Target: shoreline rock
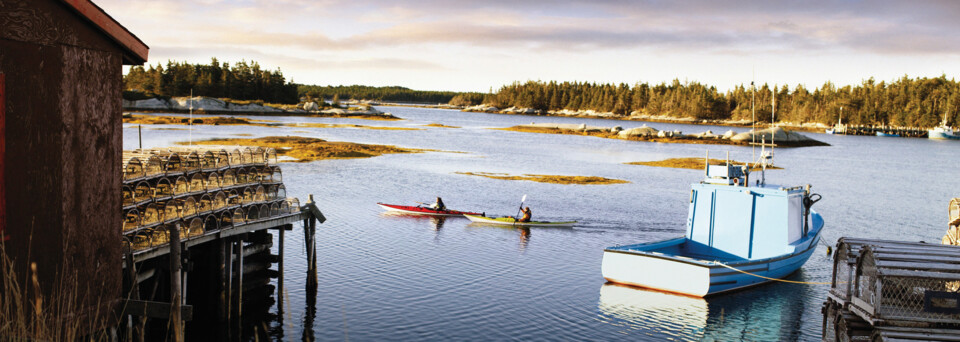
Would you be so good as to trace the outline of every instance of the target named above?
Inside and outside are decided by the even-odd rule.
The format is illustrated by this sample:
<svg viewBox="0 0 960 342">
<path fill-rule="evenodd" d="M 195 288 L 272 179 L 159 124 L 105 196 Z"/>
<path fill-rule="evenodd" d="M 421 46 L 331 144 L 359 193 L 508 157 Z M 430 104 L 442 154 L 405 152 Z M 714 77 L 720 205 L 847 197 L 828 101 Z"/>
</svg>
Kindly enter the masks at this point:
<svg viewBox="0 0 960 342">
<path fill-rule="evenodd" d="M 622 115 L 611 112 L 599 112 L 592 110 L 539 110 L 528 108 L 521 108 L 513 107 L 502 109 L 492 106 L 484 104 L 461 108 L 466 112 L 479 112 L 496 114 L 555 116 L 607 119 L 671 123 L 744 127 L 749 127 L 753 123 L 749 120 L 723 120 L 701 119 L 682 117 L 674 117 L 663 115 L 650 115 L 635 111 L 627 115 Z M 824 129 L 833 127 L 822 123 L 798 123 L 786 121 L 776 122 L 777 126 L 786 127 L 790 129 L 797 130 L 822 133 Z"/>
<path fill-rule="evenodd" d="M 519 125 L 500 129 L 503 130 L 536 133 L 587 135 L 606 138 L 671 143 L 745 145 L 750 145 L 755 135 L 757 144 L 764 140 L 767 144 L 773 142 L 779 147 L 829 146 L 829 144 L 813 139 L 799 133 L 787 131 L 780 127 L 737 133 L 731 129 L 719 136 L 710 130 L 703 132 L 685 135 L 680 131 L 662 131 L 646 125 L 624 129 L 618 126 L 614 127 L 588 126 L 584 124 L 533 123 L 526 125 Z"/>
<path fill-rule="evenodd" d="M 358 107 L 346 109 L 337 108 L 321 110 L 317 102 L 309 102 L 293 105 L 273 106 L 250 102 L 234 102 L 210 97 L 197 96 L 193 97 L 173 97 L 169 99 L 155 98 L 140 100 L 122 100 L 123 111 L 184 113 L 191 111 L 191 103 L 193 112 L 200 114 L 250 114 L 273 115 L 307 115 L 345 117 L 366 117 L 390 119 L 399 119 L 391 114 L 380 111 L 368 103 L 362 103 Z"/>
</svg>

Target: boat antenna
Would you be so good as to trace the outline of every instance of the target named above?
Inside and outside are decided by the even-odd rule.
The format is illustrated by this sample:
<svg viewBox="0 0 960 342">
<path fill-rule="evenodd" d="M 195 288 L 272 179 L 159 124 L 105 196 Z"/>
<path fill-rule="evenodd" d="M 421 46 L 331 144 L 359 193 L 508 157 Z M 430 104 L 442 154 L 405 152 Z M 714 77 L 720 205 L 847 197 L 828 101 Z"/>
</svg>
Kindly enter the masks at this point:
<svg viewBox="0 0 960 342">
<path fill-rule="evenodd" d="M 775 116 L 776 105 L 777 89 L 777 85 L 773 86 L 772 101 L 771 124 L 771 153 L 772 155 L 775 145 Z"/>
<path fill-rule="evenodd" d="M 192 146 L 192 133 L 193 119 L 192 115 L 193 103 L 193 89 L 191 88 L 189 103 L 189 123 L 188 121 L 189 127 L 189 145 Z"/>
<path fill-rule="evenodd" d="M 750 82 L 751 88 L 751 94 L 752 98 L 751 103 L 751 111 L 752 115 L 751 122 L 752 126 L 751 139 L 751 145 L 753 146 L 752 151 L 752 159 L 756 161 L 755 141 L 756 136 L 755 113 L 755 68 L 753 71 L 751 83 Z"/>
</svg>

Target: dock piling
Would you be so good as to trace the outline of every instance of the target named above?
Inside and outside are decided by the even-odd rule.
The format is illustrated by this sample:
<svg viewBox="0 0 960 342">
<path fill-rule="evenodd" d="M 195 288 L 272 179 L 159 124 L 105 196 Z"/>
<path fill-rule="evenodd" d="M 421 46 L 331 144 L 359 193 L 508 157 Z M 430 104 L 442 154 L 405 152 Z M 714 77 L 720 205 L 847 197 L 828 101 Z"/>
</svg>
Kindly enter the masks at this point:
<svg viewBox="0 0 960 342">
<path fill-rule="evenodd" d="M 181 316 L 181 308 L 182 304 L 181 293 L 182 288 L 181 269 L 181 249 L 179 229 L 179 224 L 168 230 L 170 242 L 170 252 L 169 256 L 170 262 L 170 285 L 171 301 L 170 324 L 172 331 L 172 340 L 176 342 L 183 342 L 183 334 Z"/>
</svg>

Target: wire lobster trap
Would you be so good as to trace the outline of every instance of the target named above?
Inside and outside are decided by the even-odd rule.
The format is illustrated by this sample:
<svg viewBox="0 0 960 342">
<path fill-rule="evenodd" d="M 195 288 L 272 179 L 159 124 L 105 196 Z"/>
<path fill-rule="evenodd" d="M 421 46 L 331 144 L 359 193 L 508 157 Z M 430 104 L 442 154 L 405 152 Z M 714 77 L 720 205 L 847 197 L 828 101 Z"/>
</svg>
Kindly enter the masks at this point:
<svg viewBox="0 0 960 342">
<path fill-rule="evenodd" d="M 874 326 L 943 327 L 943 326 L 960 327 L 960 294 L 957 290 L 957 284 L 960 284 L 960 247 L 943 245 L 925 244 L 921 246 L 885 246 L 869 245 L 862 247 L 856 266 L 854 284 L 851 295 L 850 310 Z"/>
<path fill-rule="evenodd" d="M 870 341 L 877 342 L 930 341 L 960 341 L 960 330 L 942 329 L 924 329 L 908 328 L 886 327 L 879 327 L 873 331 Z"/>
<path fill-rule="evenodd" d="M 824 302 L 822 309 L 823 316 L 822 329 L 822 341 L 827 342 L 837 342 L 864 341 L 868 340 L 873 332 L 873 327 L 859 317 L 847 310 L 843 308 L 842 304 L 830 298 Z"/>
<path fill-rule="evenodd" d="M 866 246 L 882 246 L 886 248 L 909 250 L 923 250 L 929 248 L 930 244 L 919 242 L 910 242 L 874 239 L 862 239 L 843 237 L 838 240 L 834 259 L 833 272 L 830 289 L 827 295 L 842 306 L 846 307 L 850 300 L 850 295 L 853 290 L 854 284 L 854 278 L 857 273 L 856 266 L 862 249 Z"/>
</svg>

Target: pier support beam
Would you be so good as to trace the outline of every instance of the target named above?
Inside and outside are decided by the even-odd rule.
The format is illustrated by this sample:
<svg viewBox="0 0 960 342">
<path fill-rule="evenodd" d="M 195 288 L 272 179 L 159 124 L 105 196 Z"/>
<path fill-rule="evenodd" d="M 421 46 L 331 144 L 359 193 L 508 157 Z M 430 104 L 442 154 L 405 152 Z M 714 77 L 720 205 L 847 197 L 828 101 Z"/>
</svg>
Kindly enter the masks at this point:
<svg viewBox="0 0 960 342">
<path fill-rule="evenodd" d="M 234 249 L 236 254 L 235 275 L 236 273 L 236 283 L 234 287 L 236 295 L 235 298 L 235 314 L 233 319 L 235 320 L 238 336 L 242 330 L 242 313 L 243 291 L 243 281 L 244 253 L 243 240 L 236 240 Z"/>
<path fill-rule="evenodd" d="M 170 242 L 170 287 L 171 301 L 170 324 L 172 336 L 172 341 L 179 342 L 183 342 L 183 324 L 181 318 L 182 295 L 181 270 L 181 245 L 179 231 L 179 224 L 168 231 Z"/>
<path fill-rule="evenodd" d="M 285 232 L 288 225 L 286 225 L 279 230 L 278 245 L 278 274 L 279 272 L 277 283 L 277 308 L 278 322 L 282 326 L 283 315 L 284 313 L 283 309 L 284 291 L 284 250 Z"/>
</svg>

